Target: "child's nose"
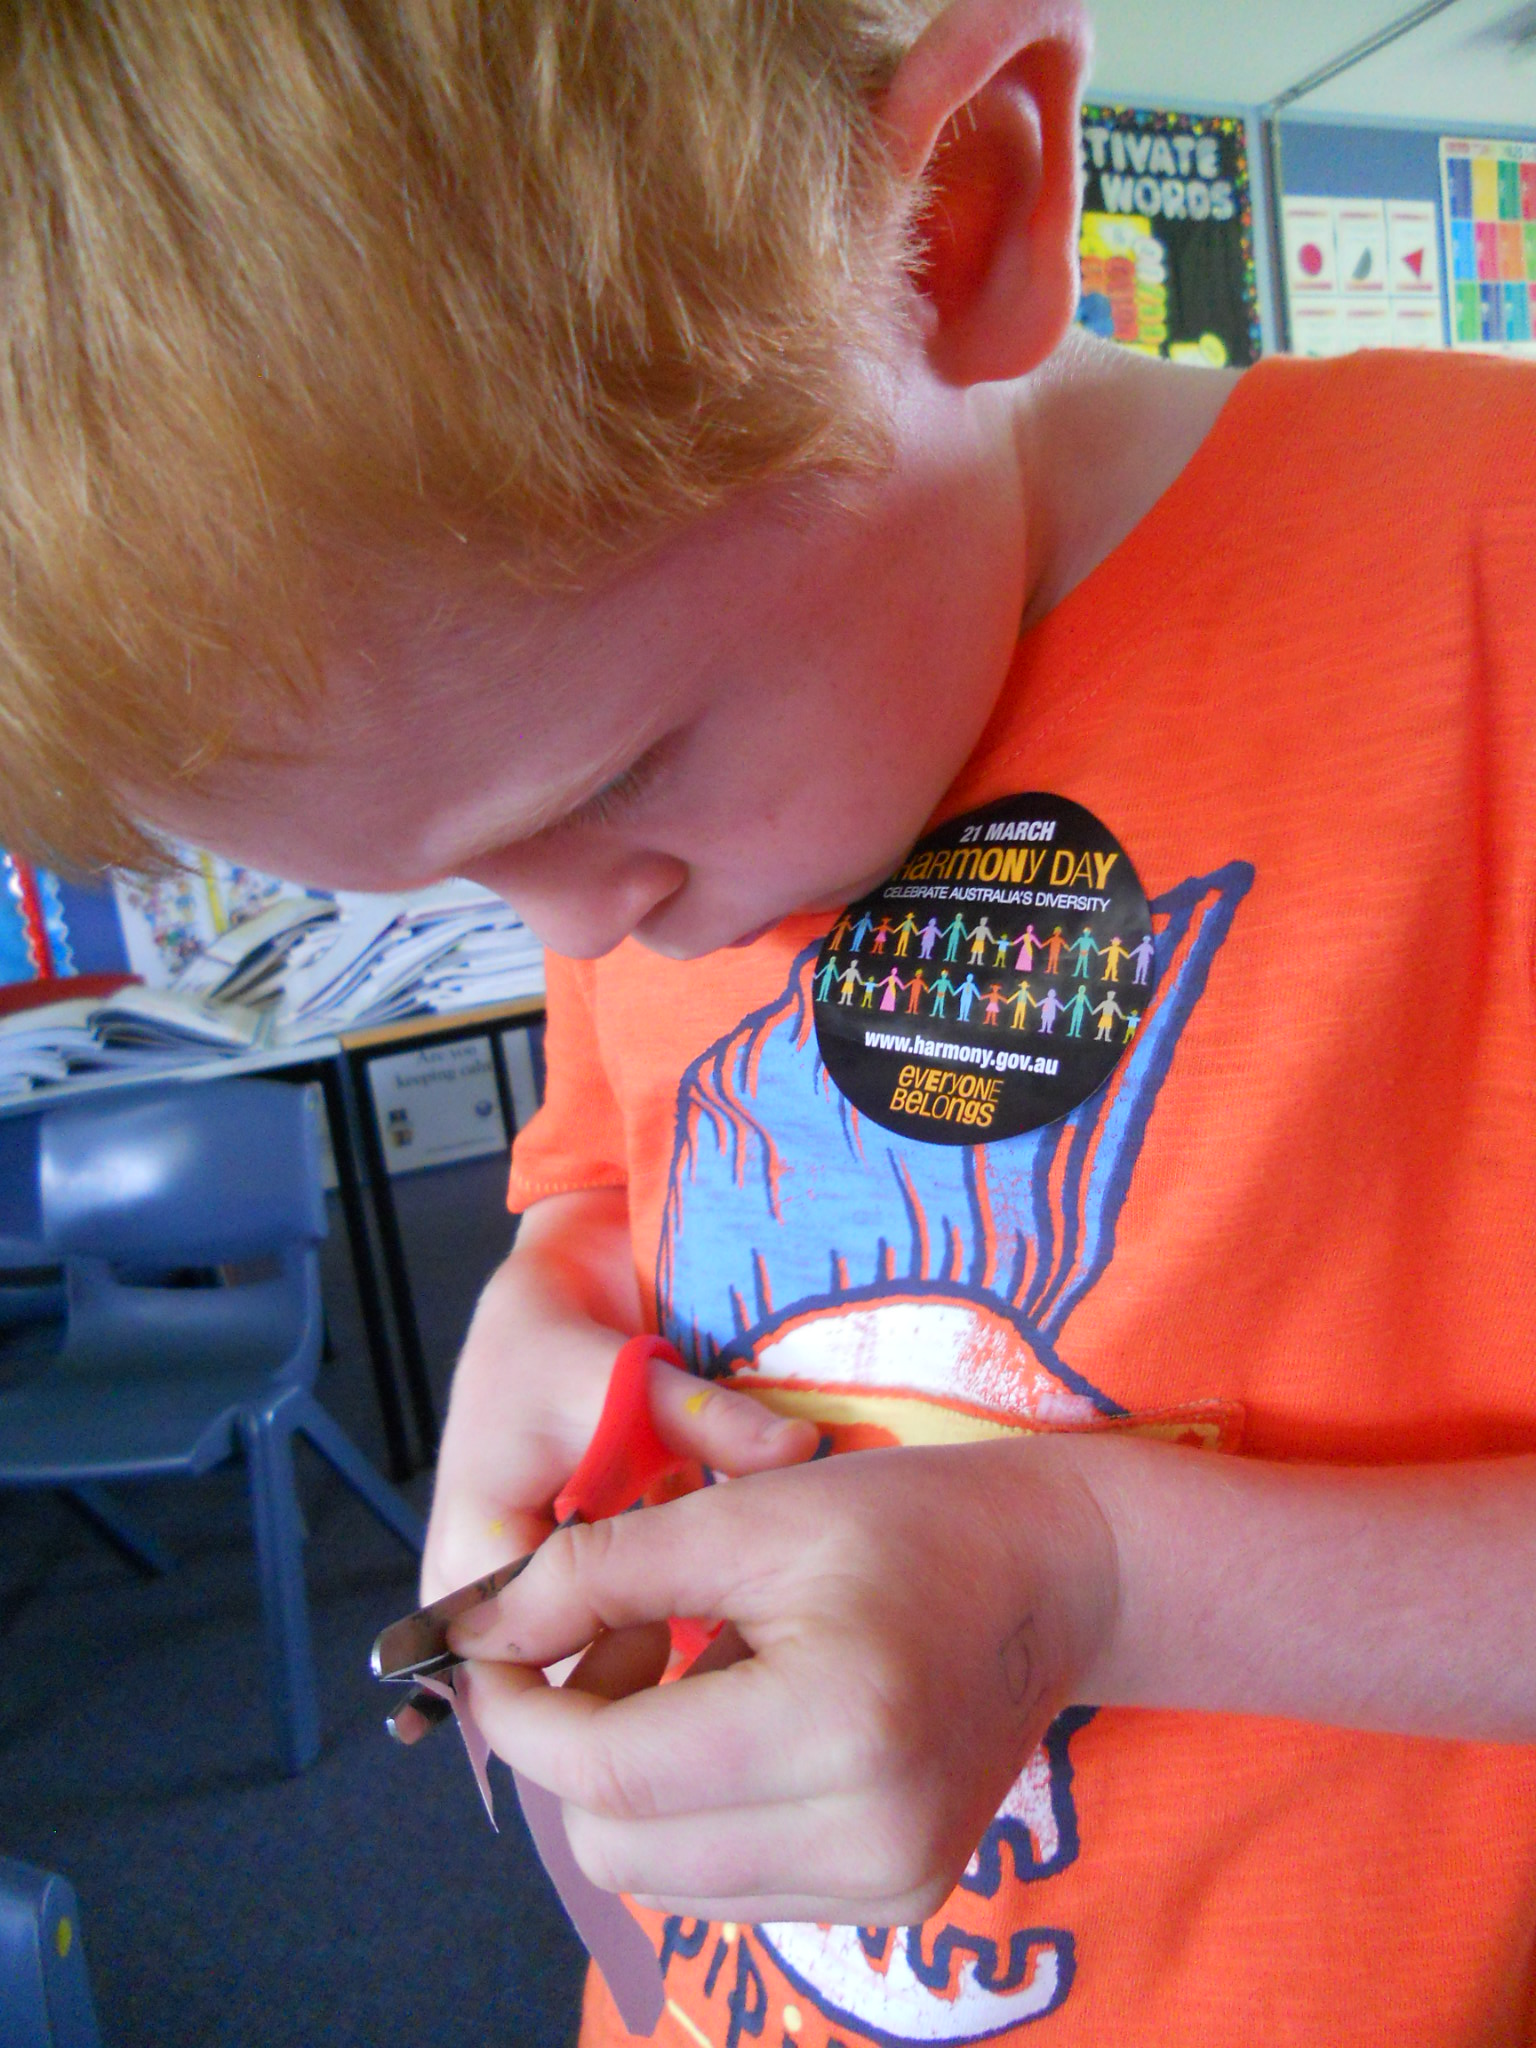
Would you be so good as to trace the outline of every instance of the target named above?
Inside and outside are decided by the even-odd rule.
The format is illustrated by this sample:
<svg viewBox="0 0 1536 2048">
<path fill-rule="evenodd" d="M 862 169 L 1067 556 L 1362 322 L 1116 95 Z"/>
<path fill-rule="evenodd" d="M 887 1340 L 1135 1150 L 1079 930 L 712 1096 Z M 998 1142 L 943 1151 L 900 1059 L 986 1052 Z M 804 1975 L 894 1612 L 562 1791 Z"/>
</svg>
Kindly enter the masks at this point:
<svg viewBox="0 0 1536 2048">
<path fill-rule="evenodd" d="M 628 851 L 605 859 L 584 848 L 549 846 L 534 851 L 526 847 L 480 861 L 470 877 L 502 896 L 517 911 L 534 935 L 553 951 L 573 959 L 596 958 L 612 950 L 654 910 L 677 893 L 689 879 L 686 865 L 670 855 Z"/>
</svg>

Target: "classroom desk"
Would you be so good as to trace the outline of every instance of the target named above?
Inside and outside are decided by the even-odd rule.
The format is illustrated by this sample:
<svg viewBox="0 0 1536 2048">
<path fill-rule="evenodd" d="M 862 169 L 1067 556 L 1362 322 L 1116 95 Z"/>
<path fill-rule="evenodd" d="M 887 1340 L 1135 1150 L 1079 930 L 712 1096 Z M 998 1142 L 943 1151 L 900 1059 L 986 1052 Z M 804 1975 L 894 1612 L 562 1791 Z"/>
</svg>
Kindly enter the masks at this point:
<svg viewBox="0 0 1536 2048">
<path fill-rule="evenodd" d="M 453 1012 L 409 1018 L 396 1023 L 340 1034 L 339 1061 L 360 1134 L 406 1389 L 415 1422 L 421 1462 L 431 1463 L 437 1451 L 440 1425 L 431 1391 L 388 1168 L 367 1072 L 373 1058 L 478 1037 L 488 1040 L 504 1128 L 509 1142 L 517 1127 L 502 1041 L 503 1032 L 541 1022 L 544 1010 L 543 998 L 535 995 Z"/>
</svg>

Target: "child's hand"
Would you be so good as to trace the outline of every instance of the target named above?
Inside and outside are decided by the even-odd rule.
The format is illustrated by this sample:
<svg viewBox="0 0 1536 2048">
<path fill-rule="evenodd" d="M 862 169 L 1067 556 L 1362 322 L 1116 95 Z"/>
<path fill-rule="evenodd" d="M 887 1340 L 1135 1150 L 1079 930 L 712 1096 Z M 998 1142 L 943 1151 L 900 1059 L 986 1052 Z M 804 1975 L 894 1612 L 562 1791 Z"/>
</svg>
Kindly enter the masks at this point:
<svg viewBox="0 0 1536 2048">
<path fill-rule="evenodd" d="M 597 1883 L 676 1911 L 713 1918 L 911 1924 L 929 1916 L 953 1887 L 1013 1778 L 1106 1642 L 1117 1610 L 1116 1557 L 1107 1523 L 1056 1442 L 1042 1440 L 863 1453 L 716 1487 L 666 1506 L 555 1535 L 526 1574 L 451 1631 L 455 1648 L 476 1658 L 468 1673 L 476 1712 L 498 1754 L 561 1796 L 576 1858 Z M 676 1612 L 729 1619 L 751 1654 L 730 1667 L 656 1689 L 638 1651 L 641 1625 Z M 566 1688 L 550 1689 L 538 1669 L 590 1644 L 599 1638 Z"/>
<path fill-rule="evenodd" d="M 612 1365 L 626 1335 L 641 1327 L 630 1264 L 623 1196 L 600 1190 L 543 1204 L 526 1219 L 518 1248 L 493 1277 L 482 1295 L 458 1366 L 443 1438 L 422 1574 L 422 1598 L 430 1601 L 531 1549 L 549 1533 L 548 1505 L 578 1463 L 598 1423 Z M 725 1472 L 751 1472 L 809 1457 L 818 1439 L 810 1424 L 783 1422 L 747 1396 L 713 1388 L 660 1362 L 652 1362 L 650 1385 L 652 1414 L 669 1446 Z"/>
</svg>

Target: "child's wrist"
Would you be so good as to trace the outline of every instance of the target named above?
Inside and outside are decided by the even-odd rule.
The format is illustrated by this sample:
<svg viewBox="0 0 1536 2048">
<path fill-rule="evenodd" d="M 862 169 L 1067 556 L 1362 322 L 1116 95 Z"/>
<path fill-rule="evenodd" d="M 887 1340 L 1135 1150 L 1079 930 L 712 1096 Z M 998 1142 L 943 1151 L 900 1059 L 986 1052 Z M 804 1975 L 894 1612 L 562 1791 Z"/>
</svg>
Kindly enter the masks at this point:
<svg viewBox="0 0 1536 2048">
<path fill-rule="evenodd" d="M 1099 1689 L 1114 1666 L 1121 1631 L 1123 1586 L 1120 1540 L 1112 1507 L 1119 1501 L 1119 1487 L 1105 1482 L 1116 1446 L 1110 1439 L 1066 1433 L 1049 1433 L 1017 1439 L 997 1447 L 1011 1468 L 1006 1512 L 1016 1536 L 1017 1583 L 1039 1585 L 1043 1610 L 1038 1622 L 1053 1637 L 1048 1653 L 1068 1688 L 1057 1704 L 1100 1703 L 1107 1696 Z M 1099 1454 L 1108 1443 L 1110 1460 Z"/>
<path fill-rule="evenodd" d="M 1210 1555 L 1201 1535 L 1210 1522 L 1210 1486 L 1225 1498 L 1233 1478 L 1217 1471 L 1232 1462 L 1116 1429 L 1054 1434 L 1035 1439 L 1059 1488 L 1075 1482 L 1092 1506 L 1113 1560 L 1113 1597 L 1080 1670 L 1081 1701 L 1098 1705 L 1186 1705 L 1181 1688 L 1194 1644 L 1208 1649 L 1209 1605 L 1197 1587 Z M 1215 1527 L 1210 1527 L 1211 1542 L 1220 1541 Z"/>
</svg>

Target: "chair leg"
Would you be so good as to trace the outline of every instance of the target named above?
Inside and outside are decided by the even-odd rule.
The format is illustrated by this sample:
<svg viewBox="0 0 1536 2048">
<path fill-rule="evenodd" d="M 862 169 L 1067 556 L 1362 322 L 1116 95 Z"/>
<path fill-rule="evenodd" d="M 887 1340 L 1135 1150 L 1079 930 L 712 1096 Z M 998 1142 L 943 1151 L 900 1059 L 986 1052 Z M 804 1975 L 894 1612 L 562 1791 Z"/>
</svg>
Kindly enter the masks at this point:
<svg viewBox="0 0 1536 2048">
<path fill-rule="evenodd" d="M 419 1557 L 424 1547 L 425 1522 L 398 1492 L 383 1479 L 331 1417 L 312 1397 L 307 1397 L 290 1411 L 293 1423 L 388 1528 Z"/>
<path fill-rule="evenodd" d="M 262 1600 L 271 1705 L 280 1759 L 287 1774 L 302 1772 L 319 1752 L 319 1719 L 303 1566 L 302 1533 L 295 1490 L 291 1436 L 286 1417 L 279 1421 L 248 1410 L 239 1421 L 246 1456 Z"/>
<path fill-rule="evenodd" d="M 61 1876 L 0 1856 L 0 2041 L 13 2048 L 102 2048 L 86 1969 L 78 1904 L 71 1885 Z"/>
<path fill-rule="evenodd" d="M 61 1495 L 71 1507 L 139 1572 L 148 1577 L 163 1575 L 174 1567 L 174 1557 L 161 1543 L 125 1512 L 105 1489 L 93 1483 L 82 1483 L 60 1489 Z"/>
</svg>

